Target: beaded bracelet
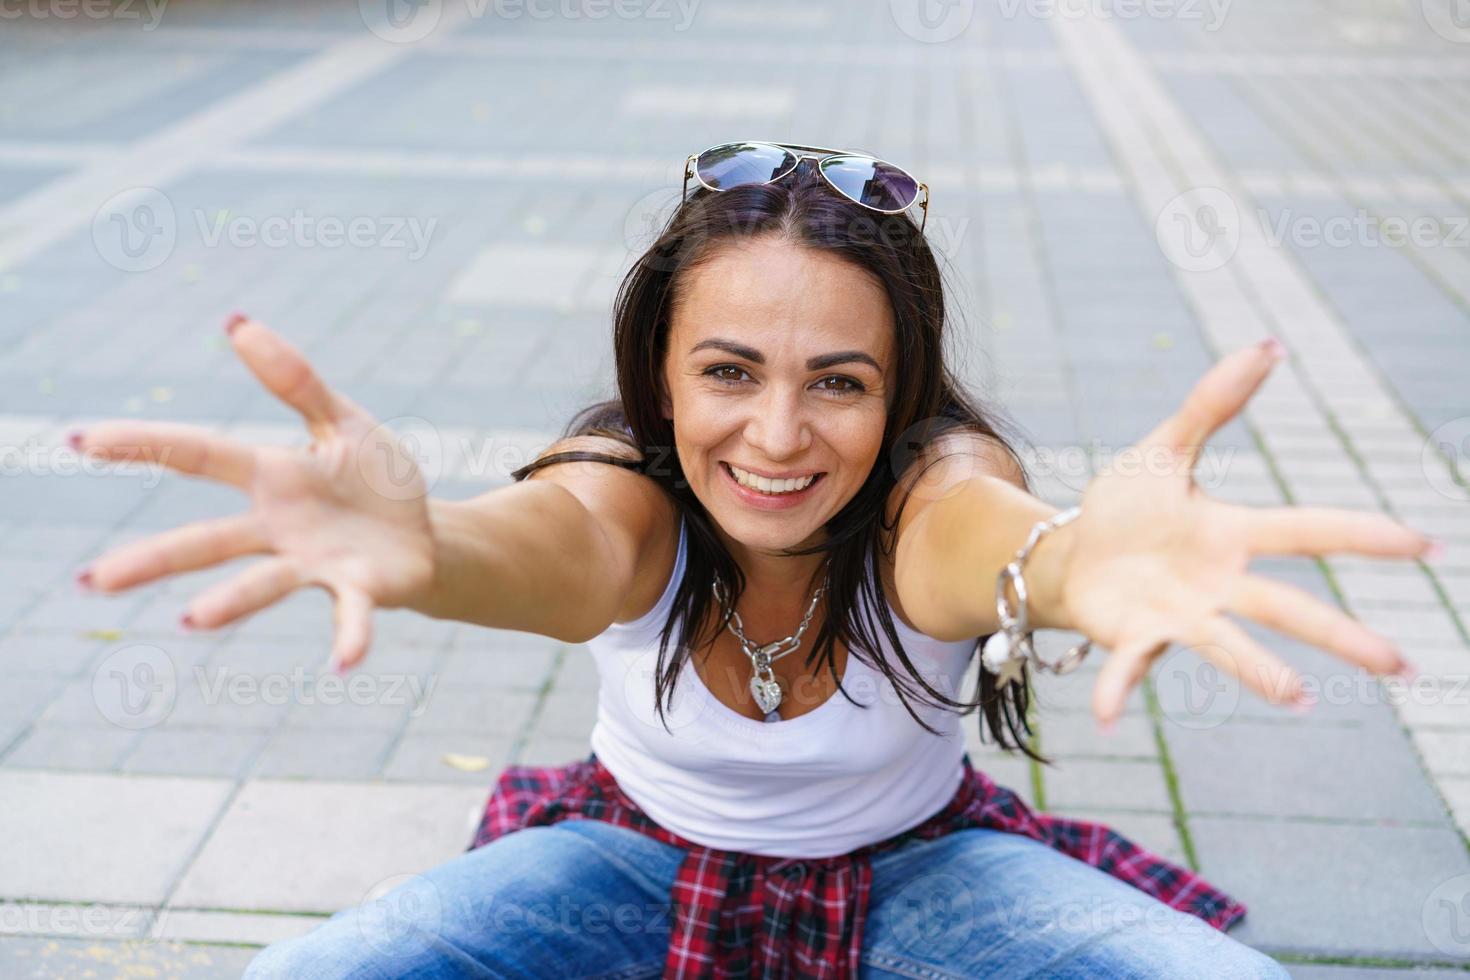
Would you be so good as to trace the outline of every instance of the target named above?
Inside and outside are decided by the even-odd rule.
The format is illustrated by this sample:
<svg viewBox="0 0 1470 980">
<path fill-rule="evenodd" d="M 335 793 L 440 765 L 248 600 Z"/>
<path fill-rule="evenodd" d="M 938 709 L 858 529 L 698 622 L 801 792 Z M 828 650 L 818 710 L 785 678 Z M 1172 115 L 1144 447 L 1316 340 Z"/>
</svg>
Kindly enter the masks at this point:
<svg viewBox="0 0 1470 980">
<path fill-rule="evenodd" d="M 1090 651 L 1091 641 L 1087 640 L 1071 649 L 1055 663 L 1046 662 L 1034 649 L 1027 607 L 1028 595 L 1023 574 L 1024 564 L 1039 541 L 1045 534 L 1074 520 L 1080 513 L 1080 507 L 1072 507 L 1034 525 L 1025 543 L 997 576 L 996 603 L 1000 628 L 988 638 L 982 649 L 981 661 L 986 670 L 997 676 L 997 687 L 1002 691 L 1012 683 L 1021 683 L 1023 667 L 1028 660 L 1037 668 L 1060 675 L 1073 670 Z M 1008 584 L 1014 587 L 1018 605 L 1012 609 L 1007 590 Z"/>
</svg>

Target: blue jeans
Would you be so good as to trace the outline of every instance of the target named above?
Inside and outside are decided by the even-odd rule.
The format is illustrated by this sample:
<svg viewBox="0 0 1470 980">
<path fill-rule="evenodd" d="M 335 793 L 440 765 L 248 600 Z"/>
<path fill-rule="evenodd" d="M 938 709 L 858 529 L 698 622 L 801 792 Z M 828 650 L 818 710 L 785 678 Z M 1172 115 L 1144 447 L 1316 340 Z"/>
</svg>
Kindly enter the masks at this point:
<svg viewBox="0 0 1470 980">
<path fill-rule="evenodd" d="M 513 832 L 401 883 L 356 907 L 338 911 L 310 933 L 267 946 L 249 965 L 244 980 L 391 980 L 395 978 L 599 978 L 607 980 L 660 977 L 670 930 L 669 891 L 685 851 L 633 831 L 595 820 L 578 819 Z M 969 828 L 931 841 L 911 841 L 873 858 L 873 889 L 865 927 L 861 977 L 942 980 L 981 976 L 1059 978 L 1211 976 L 1217 978 L 1290 978 L 1278 963 L 1185 913 L 1178 912 L 1109 875 L 1020 834 Z"/>
</svg>

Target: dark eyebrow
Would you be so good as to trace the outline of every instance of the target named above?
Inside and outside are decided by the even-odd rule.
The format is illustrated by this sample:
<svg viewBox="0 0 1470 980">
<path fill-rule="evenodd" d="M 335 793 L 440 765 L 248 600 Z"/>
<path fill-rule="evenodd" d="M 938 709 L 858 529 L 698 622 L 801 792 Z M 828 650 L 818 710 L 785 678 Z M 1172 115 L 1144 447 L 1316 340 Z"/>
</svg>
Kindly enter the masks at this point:
<svg viewBox="0 0 1470 980">
<path fill-rule="evenodd" d="M 851 350 L 830 353 L 807 359 L 806 366 L 808 370 L 820 370 L 840 364 L 853 362 L 867 364 L 880 373 L 882 369 L 875 359 L 863 351 Z M 765 358 L 763 354 L 751 347 L 721 338 L 711 338 L 698 343 L 688 351 L 691 355 L 705 349 L 714 349 L 721 350 L 757 364 L 765 364 Z"/>
</svg>

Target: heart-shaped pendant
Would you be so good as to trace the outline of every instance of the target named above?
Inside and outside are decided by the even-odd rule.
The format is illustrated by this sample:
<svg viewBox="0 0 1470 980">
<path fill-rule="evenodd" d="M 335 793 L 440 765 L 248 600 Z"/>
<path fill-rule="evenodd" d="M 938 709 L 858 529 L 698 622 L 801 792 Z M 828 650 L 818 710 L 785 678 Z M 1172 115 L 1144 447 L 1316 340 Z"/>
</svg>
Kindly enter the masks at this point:
<svg viewBox="0 0 1470 980">
<path fill-rule="evenodd" d="M 768 714 L 776 710 L 782 699 L 782 691 L 777 679 L 763 680 L 758 676 L 753 676 L 750 681 L 750 689 L 763 714 Z"/>
</svg>

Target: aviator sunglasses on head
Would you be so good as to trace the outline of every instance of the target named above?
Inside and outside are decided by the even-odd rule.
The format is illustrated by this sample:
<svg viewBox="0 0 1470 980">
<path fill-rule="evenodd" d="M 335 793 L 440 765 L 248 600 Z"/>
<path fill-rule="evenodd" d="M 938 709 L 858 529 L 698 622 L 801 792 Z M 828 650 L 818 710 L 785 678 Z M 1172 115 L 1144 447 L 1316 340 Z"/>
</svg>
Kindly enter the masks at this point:
<svg viewBox="0 0 1470 980">
<path fill-rule="evenodd" d="M 855 203 L 884 214 L 900 214 L 918 201 L 922 209 L 921 232 L 926 224 L 929 201 L 928 187 L 897 166 L 864 154 L 819 147 L 756 141 L 743 141 L 719 144 L 687 158 L 684 179 L 684 196 L 691 176 L 710 191 L 725 191 L 735 187 L 770 183 L 794 171 L 802 158 L 816 160 L 818 172 L 834 190 Z"/>
</svg>

